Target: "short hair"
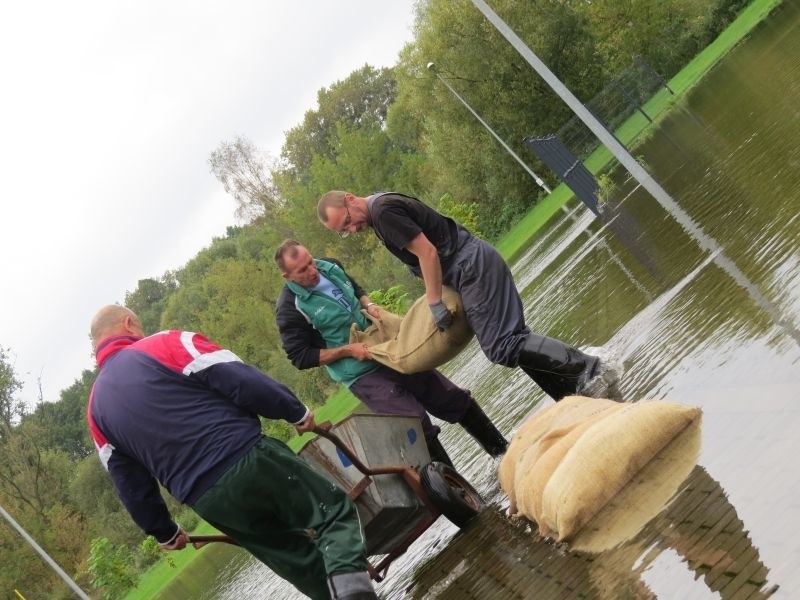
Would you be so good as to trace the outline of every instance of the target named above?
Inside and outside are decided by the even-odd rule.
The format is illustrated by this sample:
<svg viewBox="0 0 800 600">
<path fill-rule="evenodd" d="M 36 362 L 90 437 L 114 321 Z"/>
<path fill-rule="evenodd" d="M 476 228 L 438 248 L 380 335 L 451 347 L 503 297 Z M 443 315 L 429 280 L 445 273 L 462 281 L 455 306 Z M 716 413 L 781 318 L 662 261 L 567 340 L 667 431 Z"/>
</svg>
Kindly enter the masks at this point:
<svg viewBox="0 0 800 600">
<path fill-rule="evenodd" d="M 318 216 L 319 220 L 323 223 L 327 223 L 328 219 L 327 212 L 328 208 L 339 208 L 345 206 L 345 199 L 346 191 L 333 190 L 327 192 L 320 197 L 317 208 Z"/>
<path fill-rule="evenodd" d="M 282 272 L 286 272 L 285 257 L 288 253 L 289 258 L 295 259 L 299 252 L 297 248 L 303 246 L 299 241 L 292 239 L 285 239 L 277 249 L 274 256 L 274 260 Z"/>
</svg>

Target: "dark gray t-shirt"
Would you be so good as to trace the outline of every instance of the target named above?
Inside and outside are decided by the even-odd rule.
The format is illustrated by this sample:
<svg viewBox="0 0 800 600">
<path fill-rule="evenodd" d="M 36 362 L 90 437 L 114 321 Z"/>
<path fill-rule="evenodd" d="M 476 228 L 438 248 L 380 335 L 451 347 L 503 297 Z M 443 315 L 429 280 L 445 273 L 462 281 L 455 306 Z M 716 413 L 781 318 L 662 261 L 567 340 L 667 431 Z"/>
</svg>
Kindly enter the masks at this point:
<svg viewBox="0 0 800 600">
<path fill-rule="evenodd" d="M 444 265 L 455 253 L 459 246 L 459 232 L 463 231 L 462 240 L 468 232 L 455 221 L 439 213 L 416 198 L 392 192 L 375 194 L 368 199 L 371 224 L 376 234 L 390 252 L 406 264 L 419 269 L 419 259 L 405 248 L 421 231 L 437 249 L 441 261 Z"/>
</svg>

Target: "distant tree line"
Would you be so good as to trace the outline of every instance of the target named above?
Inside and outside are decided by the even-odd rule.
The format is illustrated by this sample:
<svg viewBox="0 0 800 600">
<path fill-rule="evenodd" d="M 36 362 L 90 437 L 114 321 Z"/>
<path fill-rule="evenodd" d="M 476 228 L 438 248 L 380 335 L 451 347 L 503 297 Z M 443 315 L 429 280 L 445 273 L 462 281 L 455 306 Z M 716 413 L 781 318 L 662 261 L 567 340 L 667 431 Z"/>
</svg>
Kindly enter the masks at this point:
<svg viewBox="0 0 800 600">
<path fill-rule="evenodd" d="M 272 260 L 274 249 L 287 236 L 301 240 L 318 256 L 337 256 L 367 290 L 385 290 L 399 284 L 413 297 L 423 290 L 368 234 L 343 241 L 320 226 L 314 213 L 318 196 L 329 189 L 347 189 L 359 194 L 392 189 L 415 195 L 464 222 L 489 239 L 496 239 L 539 200 L 539 188 L 425 67 L 435 61 L 440 73 L 538 174 L 548 172 L 520 143 L 524 135 L 554 133 L 569 116 L 568 110 L 467 0 L 424 0 L 418 4 L 413 41 L 404 48 L 394 68 L 363 67 L 318 92 L 317 103 L 286 136 L 280 156 L 270 157 L 244 136 L 222 142 L 209 157 L 209 168 L 236 201 L 241 222 L 178 269 L 140 281 L 123 302 L 139 314 L 148 334 L 168 327 L 200 331 L 292 388 L 303 401 L 316 407 L 336 388 L 322 371 L 297 372 L 282 353 L 274 319 L 274 305 L 283 283 Z M 84 419 L 89 394 L 96 372 L 85 371 L 55 400 L 27 410 L 18 398 L 19 385 L 8 350 L 0 348 L 0 502 L 85 589 L 94 589 L 96 597 L 119 597 L 159 555 L 137 530 L 117 499 L 91 444 Z M 740 0 L 632 0 L 626 2 L 573 0 L 494 0 L 492 6 L 582 100 L 587 101 L 618 71 L 639 54 L 667 79 L 716 36 L 747 2 Z M 69 598 L 69 590 L 5 523 L 0 521 L 0 591 L 18 590 L 37 598 Z M 285 438 L 291 434 L 287 425 L 264 423 L 269 433 Z"/>
</svg>

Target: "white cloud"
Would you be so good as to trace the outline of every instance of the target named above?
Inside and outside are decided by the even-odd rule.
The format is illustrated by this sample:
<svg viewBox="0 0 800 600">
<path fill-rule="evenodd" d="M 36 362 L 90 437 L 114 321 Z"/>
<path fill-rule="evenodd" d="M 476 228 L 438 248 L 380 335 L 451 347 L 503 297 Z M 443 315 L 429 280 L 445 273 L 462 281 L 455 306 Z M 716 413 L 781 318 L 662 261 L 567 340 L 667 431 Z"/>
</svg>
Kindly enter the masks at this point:
<svg viewBox="0 0 800 600">
<path fill-rule="evenodd" d="M 401 47 L 412 38 L 413 0 L 270 1 L 186 2 L 109 2 L 82 0 L 66 3 L 51 0 L 5 5 L 0 23 L 0 76 L 4 84 L 0 102 L 0 174 L 3 184 L 0 205 L 0 276 L 3 286 L 0 304 L 0 346 L 11 350 L 16 370 L 25 383 L 21 397 L 30 402 L 36 398 L 36 378 L 41 375 L 45 400 L 51 401 L 84 370 L 93 367 L 87 335 L 88 322 L 97 307 L 121 300 L 141 280 L 181 266 L 233 222 L 234 205 L 208 171 L 207 157 L 220 141 L 242 134 L 277 155 L 285 131 L 301 122 L 304 112 L 315 106 L 317 92 L 366 63 L 378 66 L 393 65 Z"/>
</svg>

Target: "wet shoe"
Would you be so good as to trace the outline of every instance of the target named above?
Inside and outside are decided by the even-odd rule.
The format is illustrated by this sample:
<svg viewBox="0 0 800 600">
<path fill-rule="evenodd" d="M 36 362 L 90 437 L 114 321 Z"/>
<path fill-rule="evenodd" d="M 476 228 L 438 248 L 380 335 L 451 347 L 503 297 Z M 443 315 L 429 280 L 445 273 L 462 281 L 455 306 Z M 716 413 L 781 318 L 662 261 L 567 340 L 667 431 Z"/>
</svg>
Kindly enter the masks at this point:
<svg viewBox="0 0 800 600">
<path fill-rule="evenodd" d="M 598 398 L 606 398 L 616 400 L 622 400 L 619 384 L 623 371 L 623 364 L 612 355 L 610 351 L 602 347 L 591 347 L 583 350 L 587 354 L 596 358 L 595 362 L 582 373 L 577 386 L 576 395 Z"/>
</svg>

